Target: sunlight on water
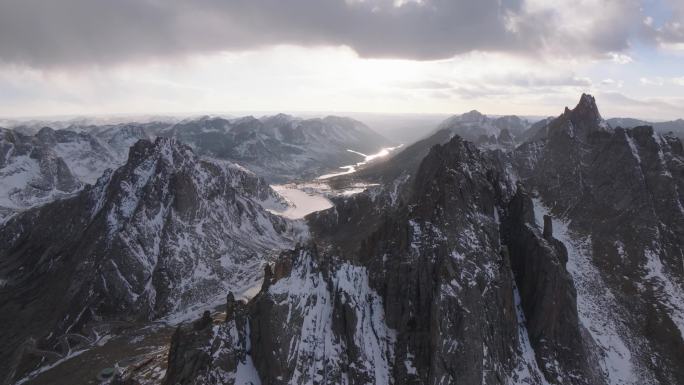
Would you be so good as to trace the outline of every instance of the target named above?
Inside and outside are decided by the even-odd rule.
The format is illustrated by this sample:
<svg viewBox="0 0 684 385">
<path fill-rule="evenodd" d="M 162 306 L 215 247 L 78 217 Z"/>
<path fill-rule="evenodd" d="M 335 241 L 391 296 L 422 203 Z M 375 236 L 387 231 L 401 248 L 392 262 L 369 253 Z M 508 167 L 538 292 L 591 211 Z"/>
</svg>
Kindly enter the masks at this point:
<svg viewBox="0 0 684 385">
<path fill-rule="evenodd" d="M 331 173 L 320 176 L 316 179 L 322 180 L 344 175 L 350 174 L 356 172 L 358 167 L 365 165 L 377 159 L 385 157 L 397 149 L 401 148 L 404 144 L 393 147 L 389 147 L 383 148 L 378 152 L 374 154 L 367 155 L 360 152 L 348 149 L 347 151 L 364 157 L 364 160 L 353 165 L 340 166 L 340 169 L 346 170 L 341 172 L 335 173 Z"/>
</svg>

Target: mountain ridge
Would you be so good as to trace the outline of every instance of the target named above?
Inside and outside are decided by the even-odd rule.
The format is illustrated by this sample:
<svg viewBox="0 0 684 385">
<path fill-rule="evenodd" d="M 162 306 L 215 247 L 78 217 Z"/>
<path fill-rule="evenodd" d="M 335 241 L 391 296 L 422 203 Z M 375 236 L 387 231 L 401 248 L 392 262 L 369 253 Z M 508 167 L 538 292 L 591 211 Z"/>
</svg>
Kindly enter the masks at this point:
<svg viewBox="0 0 684 385">
<path fill-rule="evenodd" d="M 30 336 L 44 350 L 59 349 L 59 336 L 65 333 L 80 333 L 87 335 L 96 327 L 103 334 L 108 324 L 154 320 L 181 312 L 192 305 L 213 303 L 226 290 L 241 292 L 259 283 L 261 265 L 279 249 L 293 248 L 295 240 L 306 235 L 299 225 L 270 213 L 267 209 L 286 205 L 285 201 L 262 180 L 249 171 L 225 161 L 201 159 L 187 146 L 174 139 L 159 138 L 154 141 L 140 140 L 130 150 L 127 162 L 116 170 L 106 172 L 99 180 L 71 198 L 57 201 L 19 213 L 4 224 L 0 233 L 0 274 L 3 278 L 0 318 L 6 329 L 15 331 L 1 335 L 8 354 L 24 339 Z M 36 368 L 37 357 L 25 355 L 15 369 L 21 374 Z M 6 365 L 13 361 L 3 354 Z"/>
<path fill-rule="evenodd" d="M 195 373 L 212 383 L 239 384 L 236 368 L 248 368 L 260 381 L 277 384 L 324 383 L 363 383 L 373 378 L 381 383 L 592 384 L 679 383 L 684 377 L 677 360 L 684 346 L 680 329 L 682 305 L 677 301 L 682 276 L 676 265 L 681 259 L 682 212 L 679 187 L 684 179 L 681 140 L 654 135 L 652 128 L 614 129 L 602 119 L 593 97 L 584 94 L 575 109 L 568 109 L 548 124 L 548 134 L 508 152 L 480 148 L 455 136 L 433 146 L 417 166 L 390 173 L 382 186 L 334 202 L 336 207 L 308 216 L 314 243 L 283 256 L 267 273 L 261 292 L 249 303 L 235 304 L 229 297 L 227 308 L 241 309 L 214 326 L 195 332 L 182 327 L 171 342 L 171 350 L 187 345 L 186 354 L 195 355 L 213 339 L 226 341 L 221 335 L 240 335 L 241 345 L 221 345 L 193 369 L 176 353 L 170 360 L 165 384 L 194 383 L 191 377 L 177 377 L 178 373 Z M 619 184 L 610 175 L 620 175 Z"/>
</svg>

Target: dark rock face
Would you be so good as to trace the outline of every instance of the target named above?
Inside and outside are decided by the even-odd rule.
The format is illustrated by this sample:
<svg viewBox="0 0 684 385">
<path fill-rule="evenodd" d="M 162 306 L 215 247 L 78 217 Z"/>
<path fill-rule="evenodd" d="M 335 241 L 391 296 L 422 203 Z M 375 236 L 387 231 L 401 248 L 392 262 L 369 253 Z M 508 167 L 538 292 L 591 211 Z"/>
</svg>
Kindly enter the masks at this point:
<svg viewBox="0 0 684 385">
<path fill-rule="evenodd" d="M 648 122 L 641 120 L 629 118 L 612 118 L 607 120 L 612 127 L 633 128 L 640 126 L 651 126 L 658 134 L 671 136 L 679 138 L 680 140 L 684 140 L 684 119 L 679 119 L 671 121 L 657 122 Z"/>
<path fill-rule="evenodd" d="M 564 383 L 593 384 L 602 382 L 600 369 L 594 356 L 585 346 L 593 343 L 578 318 L 576 303 L 576 294 L 572 279 L 564 266 L 568 260 L 566 246 L 552 236 L 551 217 L 545 214 L 543 236 L 541 236 L 534 217 L 534 209 L 532 201 L 521 185 L 516 194 L 509 204 L 509 211 L 503 224 L 506 243 L 510 254 L 511 264 L 520 294 L 530 340 L 535 350 L 537 359 L 548 381 Z"/>
<path fill-rule="evenodd" d="M 553 227 L 552 220 L 551 216 L 547 215 L 544 215 L 543 218 L 544 223 L 543 224 L 543 237 L 548 240 L 552 239 L 553 235 Z"/>
<path fill-rule="evenodd" d="M 485 155 L 475 146 L 456 137 L 447 144 L 433 148 L 422 163 L 414 179 L 403 187 L 406 201 L 385 207 L 385 215 L 375 215 L 368 211 L 368 200 L 391 201 L 388 190 L 372 197 L 365 193 L 338 203 L 337 207 L 312 218 L 312 230 L 319 245 L 310 244 L 283 255 L 273 268 L 269 268 L 261 292 L 248 304 L 250 359 L 263 384 L 361 384 L 366 383 L 399 384 L 473 384 L 544 383 L 601 384 L 604 378 L 593 370 L 588 350 L 578 324 L 572 282 L 562 263 L 562 244 L 544 239 L 536 227 L 509 256 L 503 243 L 519 235 L 517 226 L 525 222 L 534 227 L 534 213 L 527 198 L 525 210 L 515 209 L 522 193 L 513 198 L 515 190 L 497 158 Z M 352 223 L 360 234 L 342 236 L 340 245 L 332 234 L 336 225 L 343 229 L 345 223 Z M 217 362 L 196 372 L 218 374 Z M 230 374 L 217 383 L 234 384 L 235 375 Z M 227 358 L 242 350 L 225 345 Z M 516 282 L 520 278 L 523 289 L 520 304 Z M 535 334 L 528 337 L 528 325 L 532 326 Z M 220 363 L 234 366 L 238 361 Z M 499 223 L 500 214 L 508 222 Z"/>
<path fill-rule="evenodd" d="M 514 306 L 510 267 L 499 251 L 501 246 L 497 222 L 498 214 L 496 204 L 510 189 L 501 186 L 500 175 L 491 160 L 484 157 L 475 146 L 456 137 L 444 146 L 435 147 L 422 163 L 411 186 L 412 198 L 365 241 L 358 253 L 369 267 L 370 280 L 384 299 L 387 323 L 397 334 L 394 382 L 399 383 L 496 383 L 517 373 L 517 369 L 525 366 L 510 347 L 519 347 L 517 318 Z M 490 328 L 483 325 L 497 325 Z"/>
<path fill-rule="evenodd" d="M 204 316 L 200 320 L 203 328 L 183 326 L 178 327 L 172 338 L 168 358 L 169 366 L 165 377 L 162 383 L 166 385 L 215 384 L 260 384 L 258 374 L 254 371 L 251 356 L 249 328 L 245 303 L 241 301 L 235 301 L 230 293 L 226 307 L 230 309 L 225 322 L 213 322 Z"/>
<path fill-rule="evenodd" d="M 627 382 L 674 384 L 684 382 L 684 372 L 677 359 L 684 353 L 684 303 L 681 299 L 684 286 L 683 264 L 684 236 L 683 182 L 681 142 L 676 138 L 655 134 L 653 128 L 644 126 L 631 129 L 611 128 L 602 121 L 593 98 L 584 95 L 575 109 L 569 110 L 549 124 L 548 135 L 539 141 L 527 143 L 517 148 L 513 155 L 513 163 L 523 183 L 540 195 L 535 204 L 552 214 L 555 233 L 560 227 L 562 239 L 569 251 L 568 269 L 572 272 L 578 292 L 580 320 L 599 345 L 603 355 L 599 360 L 614 383 Z"/>
<path fill-rule="evenodd" d="M 2 360 L 7 363 L 14 350 L 29 336 L 46 350 L 52 350 L 63 333 L 89 334 L 93 325 L 115 321 L 155 319 L 178 312 L 193 304 L 221 301 L 227 290 L 241 291 L 257 284 L 261 274 L 261 264 L 277 250 L 293 247 L 295 233 L 289 222 L 268 212 L 262 204 L 277 204 L 280 198 L 265 182 L 246 170 L 227 162 L 201 160 L 187 147 L 172 139 L 159 138 L 153 143 L 142 140 L 132 147 L 126 164 L 115 171 L 107 173 L 93 186 L 89 186 L 72 198 L 58 201 L 15 215 L 0 230 L 0 276 L 6 282 L 0 293 L 0 321 L 4 329 L 0 336 L 0 343 L 4 346 Z M 25 365 L 30 370 L 38 358 Z"/>
</svg>

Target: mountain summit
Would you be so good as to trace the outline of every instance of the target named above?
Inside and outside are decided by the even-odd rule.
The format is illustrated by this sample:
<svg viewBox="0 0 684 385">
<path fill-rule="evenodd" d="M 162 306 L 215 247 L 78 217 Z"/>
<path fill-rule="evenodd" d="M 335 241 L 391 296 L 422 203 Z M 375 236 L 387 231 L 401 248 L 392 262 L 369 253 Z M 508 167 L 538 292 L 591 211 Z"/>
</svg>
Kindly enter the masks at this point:
<svg viewBox="0 0 684 385">
<path fill-rule="evenodd" d="M 584 94 L 577 107 L 548 122 L 549 134 L 509 152 L 484 150 L 456 136 L 431 148 L 418 166 L 396 176 L 397 165 L 385 168 L 398 178 L 370 191 L 337 200 L 334 208 L 309 216 L 313 242 L 281 255 L 273 267 L 269 267 L 260 293 L 246 304 L 228 296 L 226 320 L 211 326 L 181 327 L 173 337 L 165 384 L 190 383 L 238 384 L 251 381 L 273 384 L 341 383 L 420 384 L 530 384 L 615 385 L 651 383 L 674 384 L 684 382 L 684 372 L 678 362 L 684 348 L 681 262 L 684 236 L 682 145 L 676 138 L 657 136 L 650 127 L 614 130 L 603 123 L 593 98 Z M 402 159 L 401 152 L 387 163 Z"/>
<path fill-rule="evenodd" d="M 57 349 L 60 336 L 65 333 L 91 334 L 92 327 L 116 321 L 153 320 L 180 313 L 192 305 L 221 302 L 227 291 L 242 292 L 258 284 L 261 278 L 262 264 L 279 250 L 293 247 L 297 233 L 290 222 L 267 211 L 267 207 L 275 207 L 287 204 L 264 181 L 245 169 L 228 162 L 200 159 L 190 148 L 174 139 L 159 138 L 152 142 L 142 139 L 131 148 L 127 162 L 121 167 L 102 176 L 98 181 L 75 196 L 23 212 L 11 218 L 0 231 L 0 275 L 3 279 L 3 300 L 0 304 L 0 321 L 5 329 L 0 338 L 6 354 L 11 352 L 29 336 L 45 351 Z M 40 363 L 25 356 L 24 368 Z M 16 360 L 3 356 L 6 365 Z"/>
</svg>

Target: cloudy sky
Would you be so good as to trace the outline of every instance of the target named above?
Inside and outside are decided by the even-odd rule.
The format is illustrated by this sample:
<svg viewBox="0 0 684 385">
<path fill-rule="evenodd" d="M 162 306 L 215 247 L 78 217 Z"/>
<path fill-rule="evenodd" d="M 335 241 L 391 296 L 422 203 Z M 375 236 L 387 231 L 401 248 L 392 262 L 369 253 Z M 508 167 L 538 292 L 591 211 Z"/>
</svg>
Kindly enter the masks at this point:
<svg viewBox="0 0 684 385">
<path fill-rule="evenodd" d="M 253 111 L 282 111 L 458 113 L 473 109 L 492 114 L 557 115 L 565 105 L 574 105 L 583 91 L 595 94 L 604 115 L 664 119 L 684 117 L 684 0 L 305 0 L 0 0 L 0 117 L 32 116 Z"/>
</svg>

